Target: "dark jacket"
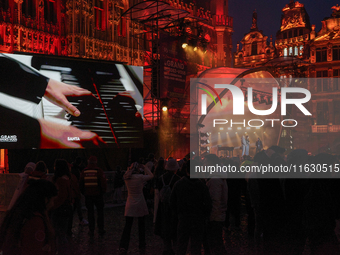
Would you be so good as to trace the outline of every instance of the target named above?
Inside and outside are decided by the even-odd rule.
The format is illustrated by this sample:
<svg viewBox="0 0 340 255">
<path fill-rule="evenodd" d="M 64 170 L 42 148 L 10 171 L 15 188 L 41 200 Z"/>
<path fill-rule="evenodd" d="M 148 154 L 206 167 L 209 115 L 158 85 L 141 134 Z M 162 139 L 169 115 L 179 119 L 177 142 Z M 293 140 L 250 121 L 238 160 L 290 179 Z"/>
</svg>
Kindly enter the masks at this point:
<svg viewBox="0 0 340 255">
<path fill-rule="evenodd" d="M 201 218 L 201 219 L 209 217 L 212 207 L 212 202 L 210 196 L 209 191 L 207 187 L 201 180 L 197 179 L 190 179 L 189 177 L 185 176 L 174 185 L 171 196 L 170 201 L 171 206 L 176 212 L 179 218 L 184 217 Z"/>
</svg>

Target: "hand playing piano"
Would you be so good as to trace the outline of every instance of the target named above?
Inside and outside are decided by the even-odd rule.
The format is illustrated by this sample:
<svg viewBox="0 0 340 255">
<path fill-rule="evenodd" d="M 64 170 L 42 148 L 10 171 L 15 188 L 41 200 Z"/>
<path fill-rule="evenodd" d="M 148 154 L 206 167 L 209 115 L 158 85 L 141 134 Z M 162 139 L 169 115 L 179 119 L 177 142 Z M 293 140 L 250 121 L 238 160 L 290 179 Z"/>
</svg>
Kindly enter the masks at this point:
<svg viewBox="0 0 340 255">
<path fill-rule="evenodd" d="M 42 149 L 55 148 L 82 148 L 105 147 L 106 143 L 96 134 L 92 132 L 88 131 L 84 131 L 77 128 L 73 126 L 67 126 L 44 120 L 45 119 L 38 119 L 41 130 L 41 134 L 40 147 L 38 147 Z"/>
<path fill-rule="evenodd" d="M 70 85 L 51 79 L 50 79 L 47 86 L 44 96 L 45 98 L 54 104 L 62 108 L 72 115 L 77 117 L 81 114 L 79 110 L 68 101 L 67 96 L 80 96 L 91 95 L 95 97 L 91 92 L 85 89 L 76 86 Z"/>
</svg>

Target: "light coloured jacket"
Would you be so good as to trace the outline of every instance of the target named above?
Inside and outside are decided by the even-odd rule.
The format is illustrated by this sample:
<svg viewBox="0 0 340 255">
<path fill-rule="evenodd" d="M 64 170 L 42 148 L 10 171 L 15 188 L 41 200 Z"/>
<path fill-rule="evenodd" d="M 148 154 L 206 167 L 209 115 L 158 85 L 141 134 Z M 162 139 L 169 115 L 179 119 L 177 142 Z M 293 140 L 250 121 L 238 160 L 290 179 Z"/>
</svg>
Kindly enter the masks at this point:
<svg viewBox="0 0 340 255">
<path fill-rule="evenodd" d="M 128 190 L 128 195 L 126 204 L 125 208 L 125 212 L 124 216 L 135 217 L 141 217 L 149 214 L 146 202 L 144 197 L 143 192 L 144 183 L 149 180 L 153 178 L 153 175 L 150 170 L 146 167 L 145 166 L 145 171 L 146 175 L 140 174 L 132 174 L 130 178 L 129 179 L 125 179 L 125 183 Z"/>
</svg>

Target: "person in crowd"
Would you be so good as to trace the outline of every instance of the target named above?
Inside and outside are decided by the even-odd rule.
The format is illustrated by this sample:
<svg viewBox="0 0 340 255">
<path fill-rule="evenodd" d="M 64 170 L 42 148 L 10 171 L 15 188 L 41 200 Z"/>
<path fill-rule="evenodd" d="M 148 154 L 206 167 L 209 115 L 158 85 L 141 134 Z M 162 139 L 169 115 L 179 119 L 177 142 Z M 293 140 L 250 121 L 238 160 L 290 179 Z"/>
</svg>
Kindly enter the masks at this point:
<svg viewBox="0 0 340 255">
<path fill-rule="evenodd" d="M 316 255 L 327 254 L 340 254 L 339 244 L 334 231 L 336 224 L 336 219 L 339 219 L 339 180 L 331 178 L 332 176 L 330 172 L 326 173 L 315 173 L 315 178 L 312 178 L 309 189 L 303 203 L 304 211 L 304 218 L 303 220 L 307 239 L 305 247 L 309 249 L 310 254 Z M 329 166 L 337 162 L 333 155 L 321 153 L 316 155 L 313 162 L 315 164 L 325 165 Z M 322 178 L 317 178 L 318 177 L 324 177 Z"/>
<path fill-rule="evenodd" d="M 203 246 L 208 254 L 217 254 L 215 255 L 225 254 L 226 252 L 223 241 L 223 228 L 226 216 L 227 207 L 228 203 L 228 186 L 226 180 L 221 178 L 212 178 L 207 180 L 206 184 L 209 190 L 210 196 L 212 200 L 212 209 L 208 223 L 207 228 L 207 243 Z M 205 163 L 207 166 L 214 165 L 220 165 L 220 159 L 214 154 L 210 154 L 205 157 Z"/>
<path fill-rule="evenodd" d="M 246 145 L 247 147 L 246 135 L 244 134 L 241 138 L 241 142 L 242 154 L 242 158 L 245 154 L 246 156 Z"/>
<path fill-rule="evenodd" d="M 149 153 L 147 161 L 148 162 L 144 165 L 149 168 L 152 173 L 154 173 L 154 171 L 156 166 L 157 160 L 156 162 L 155 155 L 153 153 Z"/>
<path fill-rule="evenodd" d="M 242 189 L 242 193 L 244 194 L 245 198 L 246 209 L 247 215 L 247 232 L 249 237 L 253 237 L 254 236 L 255 226 L 255 216 L 251 201 L 249 186 L 249 183 L 253 183 L 251 182 L 255 179 L 252 178 L 250 181 L 249 175 L 250 177 L 251 173 L 247 173 L 243 176 L 243 180 L 240 180 L 240 185 Z M 253 160 L 250 156 L 246 156 L 244 161 L 242 162 L 241 167 L 244 167 L 253 165 Z M 229 193 L 230 195 L 228 199 L 228 203 L 230 200 L 233 193 L 231 190 L 233 189 L 231 187 L 228 183 Z M 241 166 L 235 162 L 236 166 Z M 229 203 L 228 205 L 228 209 L 229 207 Z"/>
<path fill-rule="evenodd" d="M 261 139 L 260 141 L 260 137 L 259 136 L 256 142 L 256 153 L 258 153 L 263 149 L 263 145 Z"/>
<path fill-rule="evenodd" d="M 246 148 L 245 155 L 248 156 L 249 156 L 250 144 L 250 140 L 248 135 L 246 135 Z"/>
<path fill-rule="evenodd" d="M 113 202 L 116 203 L 120 204 L 123 203 L 123 198 L 122 191 L 124 184 L 123 174 L 125 174 L 121 171 L 121 167 L 117 165 L 116 170 L 114 177 L 114 187 Z"/>
<path fill-rule="evenodd" d="M 177 159 L 169 158 L 167 162 L 165 167 L 166 173 L 159 177 L 156 186 L 159 196 L 159 205 L 155 225 L 155 234 L 161 236 L 163 243 L 163 255 L 169 255 L 174 254 L 173 245 L 176 241 L 176 233 L 177 219 L 174 214 L 173 210 L 170 207 L 170 197 L 172 189 L 175 184 L 181 178 L 175 173 L 179 170 L 179 166 L 176 160 Z"/>
<path fill-rule="evenodd" d="M 34 171 L 30 173 L 29 178 L 30 179 L 46 179 L 47 177 L 46 172 L 47 174 L 47 167 L 44 161 L 38 161 L 36 165 Z"/>
<path fill-rule="evenodd" d="M 124 176 L 125 184 L 127 188 L 128 192 L 127 203 L 126 201 L 124 217 L 125 215 L 125 226 L 121 238 L 119 248 L 119 254 L 123 255 L 127 253 L 129 245 L 130 239 L 131 230 L 133 222 L 133 217 L 138 217 L 139 245 L 140 253 L 145 253 L 145 248 L 146 244 L 145 237 L 145 218 L 144 216 L 149 214 L 146 202 L 144 197 L 143 192 L 144 183 L 152 179 L 153 175 L 149 168 L 138 162 L 134 162 L 127 171 Z"/>
<path fill-rule="evenodd" d="M 225 181 L 227 181 L 228 191 L 228 208 L 226 212 L 225 226 L 226 228 L 231 227 L 235 227 L 233 228 L 239 229 L 241 222 L 241 197 L 242 189 L 244 186 L 244 179 L 229 178 Z M 226 164 L 234 166 L 236 166 L 238 170 L 240 166 L 236 164 L 237 163 L 232 160 L 228 160 L 227 159 Z M 242 162 L 242 166 L 249 158 L 250 157 L 245 155 L 244 157 L 246 160 Z M 231 215 L 233 220 L 233 224 L 234 225 L 230 226 L 230 223 Z"/>
<path fill-rule="evenodd" d="M 159 190 L 157 189 L 157 185 L 159 177 L 163 175 L 165 172 L 165 161 L 163 157 L 160 157 L 158 161 L 157 162 L 154 174 L 154 214 L 153 223 L 155 223 L 159 204 Z"/>
<path fill-rule="evenodd" d="M 58 190 L 58 195 L 54 201 L 54 205 L 52 208 L 52 221 L 54 228 L 56 232 L 57 250 L 61 254 L 65 252 L 67 240 L 67 230 L 69 219 L 71 215 L 72 211 L 72 199 L 71 180 L 70 169 L 68 164 L 66 160 L 62 159 L 56 159 L 54 166 L 54 171 L 53 182 Z"/>
<path fill-rule="evenodd" d="M 76 176 L 78 180 L 80 180 L 80 176 L 82 172 L 85 167 L 83 163 L 83 161 L 82 157 L 78 156 L 72 164 L 71 169 L 71 173 L 75 175 Z"/>
<path fill-rule="evenodd" d="M 71 228 L 72 230 L 73 220 L 73 215 L 76 210 L 78 217 L 79 221 L 79 225 L 83 226 L 88 225 L 88 221 L 83 217 L 82 206 L 81 200 L 82 194 L 81 194 L 79 185 L 80 183 L 80 176 L 85 166 L 84 166 L 82 157 L 78 156 L 75 160 L 71 165 L 71 177 L 75 176 L 76 178 L 77 179 L 71 178 L 72 182 L 73 206 L 73 211 L 72 215 L 71 220 L 69 223 L 68 230 L 69 235 L 70 233 Z"/>
<path fill-rule="evenodd" d="M 181 160 L 183 161 L 182 166 L 181 165 L 179 171 L 177 171 L 177 175 L 181 177 L 186 176 L 186 169 L 187 167 L 186 160 Z"/>
<path fill-rule="evenodd" d="M 144 186 L 144 194 L 149 210 L 152 211 L 152 207 L 154 206 L 154 200 L 153 202 L 154 196 L 154 188 L 155 182 L 154 184 L 154 179 L 151 180 L 146 182 Z M 142 164 L 146 164 L 144 165 L 154 174 L 157 163 L 157 162 L 153 153 L 149 153 L 148 158 L 142 161 L 140 158 L 139 162 Z"/>
<path fill-rule="evenodd" d="M 97 223 L 99 236 L 105 234 L 104 225 L 104 199 L 103 195 L 105 194 L 107 187 L 107 182 L 104 173 L 102 169 L 98 167 L 97 162 L 97 156 L 90 156 L 88 160 L 88 165 L 83 171 L 80 178 L 80 191 L 84 194 L 85 198 L 85 204 L 88 211 L 89 233 L 90 237 L 94 237 L 95 223 L 94 206 L 96 206 L 97 212 Z"/>
<path fill-rule="evenodd" d="M 11 210 L 7 211 L 6 215 L 0 229 L 0 249 L 3 255 L 51 255 L 55 254 L 55 237 L 53 228 L 48 216 L 48 211 L 53 205 L 54 198 L 57 196 L 57 189 L 51 182 L 42 179 L 40 180 L 29 180 L 29 185 L 27 187 L 16 201 Z"/>
<path fill-rule="evenodd" d="M 303 224 L 303 208 L 304 200 L 308 192 L 309 188 L 310 181 L 305 174 L 301 173 L 294 173 L 294 178 L 286 178 L 283 183 L 286 208 L 286 238 L 290 244 L 294 247 L 296 254 L 302 254 L 304 248 L 305 242 L 305 234 Z M 288 165 L 293 167 L 299 168 L 300 166 L 304 167 L 306 164 L 310 164 L 308 153 L 308 151 L 301 149 L 297 149 L 292 151 L 288 154 L 287 161 Z"/>
<path fill-rule="evenodd" d="M 193 163 L 189 160 L 187 163 L 187 171 L 185 176 L 175 183 L 174 187 L 173 187 L 170 199 L 170 207 L 173 209 L 178 220 L 177 230 L 176 255 L 185 255 L 188 248 L 189 240 L 191 245 L 189 249 L 191 255 L 200 255 L 204 235 L 205 223 L 209 217 L 212 207 L 212 203 L 208 188 L 200 179 L 190 179 L 190 164 Z"/>
<path fill-rule="evenodd" d="M 20 178 L 19 182 L 13 195 L 9 205 L 8 204 L 7 210 L 9 210 L 12 208 L 16 201 L 23 191 L 27 186 L 27 182 L 30 174 L 34 171 L 36 164 L 32 162 L 28 162 L 30 163 L 27 163 L 24 169 L 24 172 L 23 172 L 19 174 Z"/>
<path fill-rule="evenodd" d="M 281 235 L 285 222 L 285 203 L 282 186 L 277 174 L 275 173 L 267 173 L 255 181 L 257 181 L 259 196 L 257 216 L 259 221 L 262 220 L 260 224 L 263 235 L 263 241 L 265 252 L 272 253 L 278 252 L 278 248 L 282 241 Z M 255 155 L 254 161 L 259 165 L 267 165 L 276 166 L 285 165 L 284 155 L 285 149 L 278 146 L 272 146 L 266 151 L 262 151 Z M 259 230 L 255 228 L 256 234 L 261 235 L 257 237 L 260 242 L 262 234 L 256 231 Z"/>
<path fill-rule="evenodd" d="M 74 213 L 79 206 L 81 212 L 81 205 L 79 205 L 81 202 L 81 194 L 79 186 L 79 181 L 75 175 L 71 172 L 70 173 L 71 179 L 70 179 L 72 199 L 72 209 L 69 220 L 68 225 L 67 234 L 70 236 L 72 236 L 72 232 Z M 80 222 L 79 224 L 81 225 L 85 225 L 86 221 L 82 218 L 82 211 L 81 214 L 78 213 L 78 215 Z"/>
</svg>

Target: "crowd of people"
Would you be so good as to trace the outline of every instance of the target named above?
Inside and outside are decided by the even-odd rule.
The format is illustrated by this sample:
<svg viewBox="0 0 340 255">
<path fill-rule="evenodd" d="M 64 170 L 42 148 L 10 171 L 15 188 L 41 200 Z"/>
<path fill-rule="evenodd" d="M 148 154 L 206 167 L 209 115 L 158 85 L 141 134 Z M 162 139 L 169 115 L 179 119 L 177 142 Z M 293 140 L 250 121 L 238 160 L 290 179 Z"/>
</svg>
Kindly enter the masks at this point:
<svg viewBox="0 0 340 255">
<path fill-rule="evenodd" d="M 213 154 L 194 158 L 189 156 L 180 160 L 159 158 L 157 161 L 152 153 L 147 159 L 141 159 L 133 163 L 124 171 L 117 167 L 114 180 L 114 202 L 121 203 L 123 199 L 122 191 L 125 185 L 127 192 L 124 216 L 125 222 L 119 244 L 119 251 L 111 253 L 121 255 L 128 254 L 134 217 L 138 220 L 139 254 L 146 254 L 146 216 L 153 213 L 153 232 L 163 240 L 163 247 L 159 254 L 223 254 L 227 254 L 225 242 L 231 229 L 238 230 L 241 225 L 241 214 L 246 213 L 248 239 L 253 240 L 254 248 L 263 254 L 281 254 L 282 248 L 288 244 L 293 248 L 286 254 L 340 254 L 338 241 L 335 230 L 337 221 L 340 217 L 340 180 L 332 177 L 328 172 L 313 177 L 299 176 L 295 178 L 280 178 L 272 173 L 261 179 L 254 173 L 246 173 L 243 178 L 190 178 L 190 165 L 231 165 L 239 168 L 243 165 L 286 165 L 325 164 L 330 165 L 339 163 L 339 158 L 326 153 L 310 156 L 306 150 L 298 149 L 286 154 L 284 148 L 273 146 L 268 149 L 259 151 L 254 157 L 246 156 L 242 158 L 220 158 Z M 104 196 L 107 186 L 107 181 L 103 171 L 97 165 L 97 158 L 91 155 L 85 167 L 79 157 L 72 165 L 62 159 L 55 160 L 53 179 L 47 181 L 46 166 L 43 162 L 27 164 L 0 229 L 0 250 L 5 254 L 66 254 L 66 244 L 72 231 L 74 213 L 77 212 L 80 224 L 89 226 L 89 238 L 93 238 L 97 228 L 98 236 L 105 236 L 104 211 Z M 83 217 L 81 199 L 84 195 L 88 222 Z M 243 200 L 245 212 L 241 213 Z M 94 206 L 97 210 L 96 220 Z"/>
</svg>

